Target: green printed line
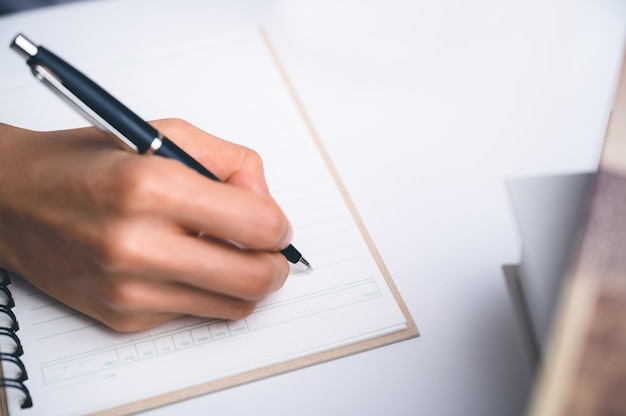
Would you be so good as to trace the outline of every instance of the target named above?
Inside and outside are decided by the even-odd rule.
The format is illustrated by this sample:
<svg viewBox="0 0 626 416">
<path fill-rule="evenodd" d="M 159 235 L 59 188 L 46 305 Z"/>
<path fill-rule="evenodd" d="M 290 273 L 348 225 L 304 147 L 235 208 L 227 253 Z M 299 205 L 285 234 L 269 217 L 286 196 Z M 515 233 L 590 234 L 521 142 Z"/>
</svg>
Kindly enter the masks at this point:
<svg viewBox="0 0 626 416">
<path fill-rule="evenodd" d="M 364 294 L 360 299 L 350 302 L 283 319 L 277 322 L 252 329 L 246 322 L 247 331 L 232 331 L 229 336 L 221 338 L 209 338 L 212 343 L 235 336 L 279 325 L 318 314 L 340 309 L 377 298 L 382 296 L 378 283 L 371 277 L 365 279 L 336 287 L 331 289 L 323 290 L 284 301 L 267 305 L 253 312 L 257 313 L 306 301 L 347 290 L 373 284 L 376 289 Z M 205 325 L 209 327 L 209 322 L 220 322 L 212 319 L 189 326 L 183 330 L 179 329 L 171 332 L 170 337 L 180 333 L 189 332 L 190 338 L 188 345 L 178 348 L 174 342 L 175 347 L 171 351 L 157 352 L 148 356 L 141 354 L 138 360 L 132 361 L 121 360 L 117 350 L 123 346 L 135 346 L 144 341 L 136 340 L 132 342 L 111 346 L 87 353 L 81 353 L 76 356 L 68 357 L 43 363 L 41 367 L 42 375 L 45 368 L 52 368 L 74 362 L 78 362 L 114 349 L 118 360 L 109 367 L 88 372 L 77 377 L 87 376 L 95 372 L 109 370 L 115 364 L 114 367 L 130 365 L 143 360 L 173 353 L 183 349 L 206 344 L 204 339 L 195 340 L 190 330 Z M 66 381 L 62 380 L 51 383 L 54 384 Z M 157 335 L 162 336 L 170 331 Z"/>
</svg>

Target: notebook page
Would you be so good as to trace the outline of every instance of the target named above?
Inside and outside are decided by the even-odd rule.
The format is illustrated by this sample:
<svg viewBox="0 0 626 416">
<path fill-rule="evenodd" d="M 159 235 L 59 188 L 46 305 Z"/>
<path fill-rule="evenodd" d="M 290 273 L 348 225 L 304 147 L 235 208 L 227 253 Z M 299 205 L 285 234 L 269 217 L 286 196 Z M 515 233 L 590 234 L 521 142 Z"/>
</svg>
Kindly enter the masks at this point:
<svg viewBox="0 0 626 416">
<path fill-rule="evenodd" d="M 46 414 L 84 414 L 142 400 L 405 329 L 408 323 L 391 292 L 320 153 L 262 36 L 255 30 L 244 30 L 142 51 L 138 55 L 124 54 L 83 65 L 72 62 L 144 118 L 181 117 L 214 134 L 255 149 L 262 156 L 271 192 L 290 219 L 296 233 L 293 242 L 315 268 L 311 274 L 293 270 L 283 288 L 260 302 L 253 315 L 239 321 L 208 320 L 191 317 L 183 318 L 142 333 L 119 334 L 57 302 L 15 276 L 11 289 L 15 297 L 25 361 L 30 378 L 27 382 L 35 407 L 25 411 L 17 409 L 18 393 L 8 390 L 12 414 L 35 414 L 46 408 Z M 88 124 L 75 116 L 73 112 L 31 77 L 25 67 L 24 77 L 0 82 L 0 100 L 0 120 L 33 129 L 68 128 Z M 40 104 L 35 116 L 31 99 Z"/>
</svg>

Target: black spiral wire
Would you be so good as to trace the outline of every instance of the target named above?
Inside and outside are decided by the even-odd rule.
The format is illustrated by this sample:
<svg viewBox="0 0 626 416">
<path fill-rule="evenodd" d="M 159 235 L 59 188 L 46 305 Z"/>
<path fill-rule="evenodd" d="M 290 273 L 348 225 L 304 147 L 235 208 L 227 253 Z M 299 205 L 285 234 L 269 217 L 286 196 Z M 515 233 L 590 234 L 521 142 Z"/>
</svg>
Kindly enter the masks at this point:
<svg viewBox="0 0 626 416">
<path fill-rule="evenodd" d="M 3 370 L 0 379 L 0 387 L 18 389 L 23 393 L 24 397 L 20 405 L 23 408 L 28 408 L 33 406 L 31 395 L 24 382 L 28 379 L 26 368 L 20 358 L 23 354 L 23 348 L 20 340 L 16 333 L 19 329 L 18 321 L 12 309 L 15 305 L 13 297 L 9 288 L 11 281 L 9 273 L 4 269 L 0 268 L 0 317 L 4 318 L 1 323 L 0 332 L 0 339 L 8 342 L 0 342 L 0 360 L 4 368 L 10 367 L 5 364 L 9 363 L 17 369 L 16 374 L 10 377 L 5 377 Z"/>
</svg>

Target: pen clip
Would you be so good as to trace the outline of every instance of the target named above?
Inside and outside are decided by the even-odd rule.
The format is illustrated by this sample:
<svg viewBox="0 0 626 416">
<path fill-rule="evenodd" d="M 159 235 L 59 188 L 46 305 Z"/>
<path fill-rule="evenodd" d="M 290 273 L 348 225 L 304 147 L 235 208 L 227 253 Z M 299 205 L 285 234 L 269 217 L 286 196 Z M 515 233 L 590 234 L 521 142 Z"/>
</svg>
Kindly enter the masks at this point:
<svg viewBox="0 0 626 416">
<path fill-rule="evenodd" d="M 138 147 L 114 127 L 95 112 L 69 90 L 47 69 L 40 65 L 36 65 L 32 70 L 34 76 L 53 92 L 67 103 L 91 123 L 101 130 L 112 134 L 120 140 L 126 149 L 138 153 Z"/>
</svg>

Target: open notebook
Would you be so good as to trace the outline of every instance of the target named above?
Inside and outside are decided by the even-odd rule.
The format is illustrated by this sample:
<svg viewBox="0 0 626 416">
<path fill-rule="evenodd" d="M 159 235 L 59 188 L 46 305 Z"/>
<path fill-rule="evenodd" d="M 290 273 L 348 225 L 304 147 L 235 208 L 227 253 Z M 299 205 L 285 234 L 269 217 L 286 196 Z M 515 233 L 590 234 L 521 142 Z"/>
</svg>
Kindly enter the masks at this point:
<svg viewBox="0 0 626 416">
<path fill-rule="evenodd" d="M 117 333 L 42 294 L 17 276 L 11 276 L 12 283 L 8 286 L 15 303 L 13 310 L 21 328 L 16 333 L 25 351 L 21 357 L 30 378 L 24 382 L 34 402 L 30 409 L 19 408 L 25 394 L 17 388 L 5 388 L 9 414 L 82 414 L 94 412 L 128 413 L 165 404 L 419 335 L 418 331 L 346 194 L 319 141 L 303 113 L 264 35 L 256 30 L 239 30 L 201 39 L 186 39 L 170 45 L 155 45 L 154 49 L 81 63 L 44 39 L 35 40 L 57 51 L 144 118 L 181 117 L 214 134 L 255 149 L 262 155 L 271 192 L 289 217 L 295 229 L 294 243 L 315 267 L 313 273 L 299 273 L 294 270 L 281 290 L 262 301 L 252 315 L 238 322 L 184 318 L 146 332 L 129 334 Z M 0 114 L 3 122 L 34 129 L 57 129 L 87 124 L 29 75 L 26 65 L 22 73 L 0 81 Z M 4 377 L 13 377 L 17 374 L 15 362 L 4 362 Z"/>
</svg>

